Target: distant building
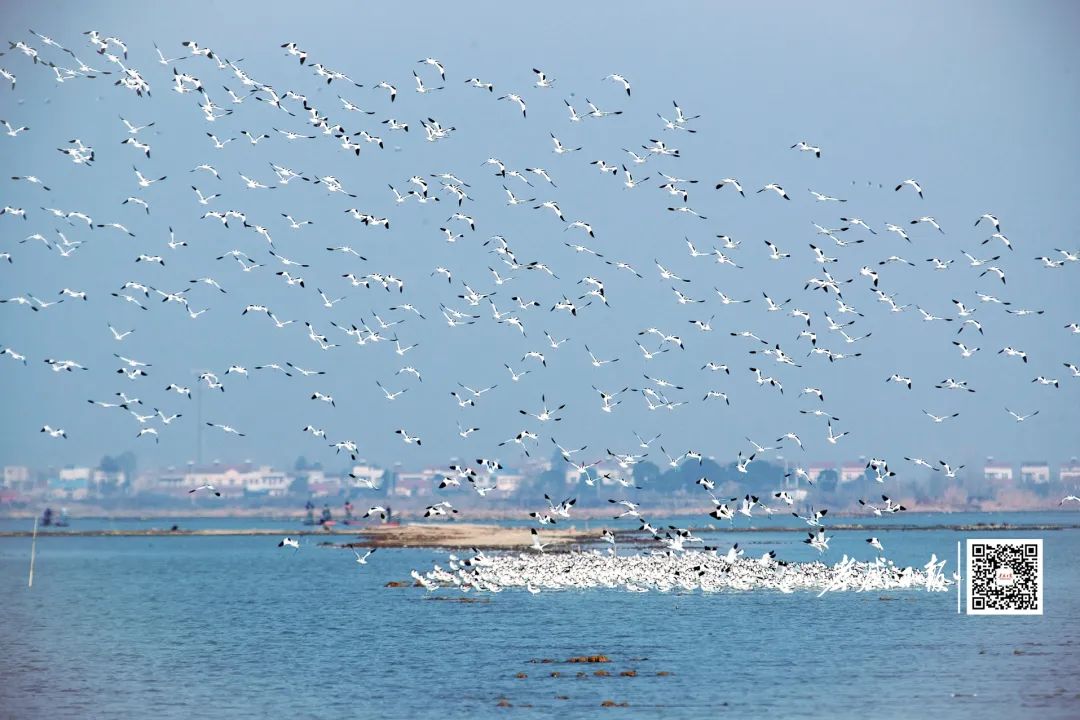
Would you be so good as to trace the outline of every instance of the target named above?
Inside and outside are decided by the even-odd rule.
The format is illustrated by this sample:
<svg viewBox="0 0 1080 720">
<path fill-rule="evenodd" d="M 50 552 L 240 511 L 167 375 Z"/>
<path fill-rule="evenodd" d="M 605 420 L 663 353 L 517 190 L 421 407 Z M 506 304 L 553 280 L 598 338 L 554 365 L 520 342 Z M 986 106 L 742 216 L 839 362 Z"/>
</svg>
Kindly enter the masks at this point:
<svg viewBox="0 0 1080 720">
<path fill-rule="evenodd" d="M 309 495 L 315 498 L 336 496 L 340 494 L 342 489 L 343 484 L 341 480 L 337 478 L 332 478 L 328 479 L 322 471 L 312 471 L 307 474 L 307 486 Z"/>
<path fill-rule="evenodd" d="M 534 457 L 521 461 L 518 465 L 517 470 L 523 474 L 529 476 L 537 476 L 551 469 L 552 465 L 550 460 Z"/>
<path fill-rule="evenodd" d="M 495 487 L 497 491 L 511 493 L 516 491 L 524 482 L 525 476 L 519 473 L 509 473 L 498 472 L 494 477 Z"/>
<path fill-rule="evenodd" d="M 93 469 L 85 467 L 73 467 L 69 468 L 63 468 L 58 471 L 56 479 L 63 483 L 69 483 L 76 482 L 89 483 L 93 474 Z"/>
<path fill-rule="evenodd" d="M 5 466 L 3 470 L 3 487 L 8 489 L 17 490 L 23 490 L 28 489 L 31 484 L 31 473 L 28 467 L 24 466 Z"/>
<path fill-rule="evenodd" d="M 620 477 L 626 475 L 618 466 L 616 462 L 605 460 L 598 463 L 588 470 L 582 471 L 572 465 L 568 465 L 565 469 L 565 481 L 567 485 L 578 485 L 584 483 L 586 475 L 591 476 L 595 482 L 603 484 L 611 484 L 615 482 L 614 477 Z M 611 479 L 605 477 L 605 475 L 611 476 Z"/>
<path fill-rule="evenodd" d="M 565 469 L 564 478 L 566 485 L 576 485 L 581 483 L 584 481 L 584 477 L 586 473 L 573 466 L 569 466 Z"/>
<path fill-rule="evenodd" d="M 1044 484 L 1050 482 L 1050 471 L 1049 464 L 1045 462 L 1026 462 L 1021 465 L 1020 472 L 1022 481 L 1026 484 Z"/>
<path fill-rule="evenodd" d="M 1014 477 L 1013 467 L 1009 464 L 988 461 L 984 466 L 983 471 L 983 475 L 984 481 L 991 484 L 998 485 L 1007 484 L 1012 482 Z"/>
<path fill-rule="evenodd" d="M 291 483 L 291 477 L 284 472 L 275 470 L 269 466 L 255 466 L 249 463 L 238 465 L 223 465 L 217 464 L 206 467 L 189 466 L 184 472 L 175 471 L 160 476 L 153 487 L 160 492 L 180 494 L 202 485 L 210 484 L 225 497 L 238 497 L 246 494 L 265 495 L 272 497 L 285 495 Z"/>
<path fill-rule="evenodd" d="M 427 468 L 422 470 L 413 472 L 401 471 L 397 472 L 394 486 L 390 494 L 401 497 L 421 497 L 431 495 L 445 473 L 439 468 Z"/>
<path fill-rule="evenodd" d="M 176 494 L 185 493 L 194 487 L 188 484 L 188 473 L 194 469 L 194 464 L 189 464 L 186 470 L 178 469 L 172 466 L 163 471 L 155 478 L 146 474 L 142 475 L 137 483 L 139 491 L 169 494 Z"/>
<path fill-rule="evenodd" d="M 245 494 L 261 494 L 273 497 L 285 495 L 288 491 L 292 479 L 284 472 L 272 470 L 268 465 L 260 468 L 244 483 L 243 490 Z"/>
<path fill-rule="evenodd" d="M 56 476 L 49 479 L 48 484 L 48 496 L 58 499 L 75 500 L 85 500 L 90 494 L 94 470 L 89 468 L 81 467 L 76 468 L 63 468 L 57 471 Z"/>
<path fill-rule="evenodd" d="M 365 464 L 360 464 L 353 467 L 348 482 L 354 487 L 361 487 L 366 488 L 373 487 L 379 487 L 385 475 L 386 470 Z"/>
<path fill-rule="evenodd" d="M 1061 484 L 1074 487 L 1080 484 L 1080 463 L 1075 457 L 1068 463 L 1062 464 L 1059 469 L 1059 480 Z"/>
<path fill-rule="evenodd" d="M 834 465 L 830 463 L 826 463 L 824 464 L 813 464 L 807 467 L 806 472 L 811 482 L 816 483 L 821 473 L 827 470 L 835 470 Z"/>
<path fill-rule="evenodd" d="M 795 503 L 801 503 L 807 500 L 809 496 L 809 491 L 805 488 L 798 488 L 787 491 Z"/>
<path fill-rule="evenodd" d="M 843 484 L 856 481 L 865 477 L 866 472 L 866 468 L 865 464 L 846 464 L 841 466 L 839 473 L 839 483 Z"/>
</svg>

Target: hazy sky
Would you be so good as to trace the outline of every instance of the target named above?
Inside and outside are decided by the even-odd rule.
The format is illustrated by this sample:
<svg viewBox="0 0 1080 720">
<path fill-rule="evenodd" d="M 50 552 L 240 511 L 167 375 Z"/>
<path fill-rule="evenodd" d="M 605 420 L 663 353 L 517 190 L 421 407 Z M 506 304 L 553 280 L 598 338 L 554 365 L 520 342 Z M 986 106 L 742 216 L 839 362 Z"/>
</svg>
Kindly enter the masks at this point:
<svg viewBox="0 0 1080 720">
<path fill-rule="evenodd" d="M 0 464 L 94 463 L 104 454 L 135 450 L 143 467 L 184 462 L 196 456 L 197 402 L 163 390 L 169 382 L 195 387 L 198 371 L 215 371 L 227 392 L 203 390 L 202 419 L 233 425 L 248 437 L 204 433 L 204 460 L 290 462 L 298 455 L 332 462 L 328 443 L 300 432 L 306 424 L 325 428 L 331 440 L 354 439 L 367 459 L 418 465 L 454 456 L 517 459 L 516 446 L 496 447 L 525 427 L 539 432 L 544 458 L 552 443 L 632 451 L 635 429 L 676 453 L 692 448 L 728 461 L 739 451 L 795 431 L 808 449 L 784 448 L 785 457 L 836 462 L 862 455 L 886 457 L 898 468 L 904 455 L 974 464 L 984 458 L 1065 460 L 1080 446 L 1080 382 L 1062 364 L 1080 362 L 1080 338 L 1063 327 L 1080 319 L 1080 262 L 1048 270 L 1035 257 L 1080 250 L 1076 228 L 1079 9 L 1072 3 L 946 3 L 682 4 L 646 13 L 595 3 L 546 3 L 526 11 L 492 3 L 421 8 L 399 4 L 285 3 L 113 3 L 91 9 L 74 2 L 62 13 L 30 3 L 4 3 L 5 40 L 24 40 L 61 66 L 73 60 L 31 35 L 28 27 L 50 36 L 96 68 L 117 70 L 81 34 L 91 28 L 126 41 L 131 64 L 151 83 L 151 99 L 113 85 L 117 75 L 57 83 L 51 70 L 12 50 L 0 62 L 19 79 L 15 90 L 0 89 L 0 117 L 30 131 L 0 139 L 5 175 L 38 175 L 52 190 L 5 179 L 0 204 L 27 209 L 28 219 L 0 216 L 1 294 L 56 299 L 63 286 L 88 291 L 89 297 L 34 312 L 11 303 L 0 306 L 0 344 L 28 356 L 29 367 L 0 356 Z M 302 92 L 333 123 L 383 136 L 385 151 L 365 143 L 358 159 L 328 136 L 289 143 L 272 128 L 311 131 L 300 103 L 288 101 L 295 118 L 253 98 L 232 106 L 223 86 L 241 92 L 238 79 L 203 56 L 158 65 L 154 42 L 171 58 L 185 55 L 184 40 L 197 41 L 277 90 Z M 468 183 L 476 232 L 449 218 L 456 202 L 395 204 L 388 183 L 405 193 L 409 177 L 450 171 Z M 834 296 L 803 289 L 808 277 L 821 277 L 810 243 L 840 260 L 829 267 L 862 317 L 848 332 L 871 337 L 852 344 L 827 329 L 823 312 L 840 319 Z M 229 292 L 191 285 L 190 306 L 210 311 L 192 321 L 180 305 L 150 299 L 148 312 L 109 296 L 128 280 L 175 292 L 209 274 Z M 161 430 L 161 443 L 135 437 L 140 425 L 126 412 L 89 405 L 120 390 L 182 418 Z M 651 411 L 635 392 L 608 415 L 593 389 L 648 388 L 644 372 L 687 388 L 667 393 L 685 406 Z M 589 162 L 624 163 L 650 139 L 661 139 L 682 152 L 630 168 L 644 184 L 630 191 Z M 316 176 L 335 175 L 356 200 L 298 180 L 274 190 L 245 190 L 238 173 L 275 185 L 270 161 Z M 330 325 L 373 324 L 372 313 L 404 322 L 385 332 L 417 347 L 398 358 L 392 342 L 357 346 Z M 271 232 L 278 253 L 311 267 L 281 267 L 255 232 L 199 217 L 210 209 L 239 209 Z M 199 77 L 214 101 L 236 112 L 212 124 L 203 119 L 197 94 L 171 91 L 172 66 Z M 548 310 L 560 297 L 584 295 L 586 274 L 604 281 L 610 309 L 596 302 L 573 317 Z M 289 40 L 366 87 L 327 83 L 278 47 Z M 527 204 L 508 208 L 503 183 L 522 198 L 556 199 L 568 218 L 593 224 L 595 240 Z M 528 337 L 459 299 L 464 282 L 521 318 Z M 811 311 L 819 346 L 863 356 L 831 364 L 796 337 L 806 324 L 787 315 L 792 306 Z M 682 201 L 658 189 L 660 171 L 694 180 L 687 203 L 708 220 L 666 211 Z M 503 234 L 520 262 L 543 261 L 559 276 L 508 269 L 484 242 Z M 923 322 L 914 305 L 954 318 L 953 298 L 975 308 L 986 335 L 952 322 Z M 743 269 L 690 257 L 684 237 L 707 252 L 721 233 L 742 243 L 728 253 Z M 350 287 L 344 272 L 394 274 L 406 281 L 404 293 Z M 803 367 L 781 366 L 729 332 L 745 329 L 779 345 Z M 488 156 L 515 168 L 545 167 L 559 187 L 494 176 Z M 97 222 L 126 224 L 137 237 L 52 218 L 40 206 L 87 212 Z M 855 228 L 838 236 L 867 242 L 840 248 L 812 226 L 842 227 L 841 217 L 863 217 L 879 234 Z M 686 346 L 645 362 L 634 341 L 658 348 L 648 326 L 682 337 Z M 69 258 L 22 239 L 36 231 L 55 241 L 57 229 L 83 244 Z M 857 271 L 866 264 L 881 272 L 880 287 L 910 309 L 890 314 Z M 128 135 L 118 116 L 153 126 L 137 136 L 152 145 L 151 159 L 119 142 Z M 76 137 L 96 149 L 92 167 L 76 166 L 56 149 Z M 993 230 L 973 222 L 984 212 L 995 213 L 1016 250 L 981 243 Z M 672 99 L 695 116 L 694 133 L 665 131 L 657 114 L 673 118 Z M 308 379 L 252 370 L 254 365 L 289 362 L 328 373 Z M 563 246 L 577 241 L 638 269 L 644 280 Z M 570 123 L 563 100 L 585 113 L 586 98 L 621 115 Z M 458 384 L 499 387 L 462 410 L 449 394 Z M 431 56 L 446 65 L 445 91 L 414 93 L 413 70 L 431 87 L 444 84 L 420 59 Z M 1008 284 L 968 266 L 962 252 L 999 259 Z M 820 406 L 840 418 L 834 429 L 852 433 L 830 446 L 824 421 L 797 411 Z M 673 284 L 705 304 L 680 305 L 653 259 L 692 282 Z M 419 122 L 428 116 L 456 129 L 448 140 L 426 143 Z M 126 380 L 113 353 L 152 363 L 147 378 Z M 439 303 L 481 316 L 474 326 L 448 328 Z M 983 291 L 1044 315 L 1019 317 L 977 299 Z M 240 313 L 247 303 L 261 303 L 295 324 L 278 330 L 267 317 Z M 540 411 L 542 393 L 565 419 L 545 425 L 518 413 Z M 391 229 L 366 227 L 343 211 L 352 208 L 391 219 Z M 246 273 L 222 252 L 244 250 L 265 267 Z M 342 346 L 325 352 L 307 338 L 304 320 Z M 77 360 L 90 371 L 53 373 L 44 358 Z M 933 389 L 946 376 L 967 380 L 976 394 Z M 751 365 L 783 382 L 784 394 L 754 383 Z M 306 289 L 288 286 L 272 273 L 285 269 L 304 276 Z M 741 180 L 748 196 L 712 187 L 727 175 Z M 498 97 L 507 91 L 525 96 L 529 117 Z M 753 192 L 771 181 L 784 186 L 792 200 Z M 788 148 L 800 139 L 822 148 L 821 159 Z M 912 176 L 923 184 L 925 199 L 894 185 Z M 131 167 L 166 181 L 140 190 Z M 631 79 L 633 97 L 603 77 L 611 72 Z M 324 250 L 341 243 L 354 246 L 368 261 Z M 761 293 L 789 303 L 783 312 L 767 313 Z M 885 381 L 894 371 L 914 378 L 913 391 Z M 551 89 L 535 88 L 534 66 L 556 79 Z M 774 242 L 792 258 L 770 262 L 764 241 Z M 815 202 L 807 188 L 849 200 L 844 204 Z M 255 147 L 239 135 L 242 129 L 273 135 Z M 550 133 L 582 152 L 555 155 Z M 201 207 L 190 185 L 223 196 Z M 409 392 L 387 403 L 374 382 Z M 701 399 L 710 388 L 729 393 L 731 405 Z M 39 433 L 45 423 L 67 430 L 66 442 Z M 517 311 L 512 295 L 538 300 L 543 307 Z M 164 256 L 165 267 L 133 262 L 139 253 Z M 403 445 L 397 427 L 423 438 L 423 447 Z M 699 369 L 708 361 L 730 364 L 731 376 Z M 1006 345 L 1027 351 L 1029 362 L 997 354 Z M 467 86 L 471 76 L 495 83 L 495 94 Z M 912 245 L 884 229 L 888 221 L 909 230 Z M 383 79 L 399 87 L 396 103 L 374 85 Z M 280 212 L 316 223 L 290 231 Z M 827 402 L 797 395 L 806 385 L 822 388 Z M 423 382 L 393 372 L 407 363 L 423 372 Z M 547 368 L 521 358 L 530 349 L 546 353 Z M 376 115 L 344 112 L 338 94 Z M 956 339 L 981 350 L 965 360 L 951 342 Z M 315 289 L 347 299 L 327 310 Z M 190 169 L 205 161 L 219 169 L 221 180 Z M 714 289 L 753 303 L 722 306 Z M 688 321 L 713 317 L 713 333 L 701 333 Z M 233 363 L 252 369 L 251 378 L 223 375 Z M 1060 379 L 1061 389 L 1031 383 L 1037 374 Z M 410 124 L 407 135 L 380 123 L 390 117 Z M 619 362 L 592 368 L 584 343 L 599 357 Z M 205 133 L 238 140 L 216 151 Z M 334 396 L 337 408 L 309 399 L 315 390 Z M 935 216 L 946 234 L 909 220 Z M 955 260 L 946 272 L 933 271 L 930 257 Z M 150 202 L 151 214 L 123 200 L 132 194 Z M 513 384 L 503 364 L 532 373 Z M 169 226 L 189 247 L 167 248 Z M 453 270 L 454 283 L 430 274 L 438 265 Z M 961 416 L 936 425 L 922 411 Z M 1038 415 L 1017 425 L 1004 409 Z M 427 320 L 389 307 L 413 303 Z M 895 253 L 917 265 L 877 264 Z M 482 428 L 462 441 L 456 423 Z M 489 266 L 514 279 L 496 287 Z M 448 245 L 440 226 L 466 235 Z M 568 342 L 552 351 L 543 331 Z M 135 333 L 113 341 L 108 325 Z"/>
</svg>

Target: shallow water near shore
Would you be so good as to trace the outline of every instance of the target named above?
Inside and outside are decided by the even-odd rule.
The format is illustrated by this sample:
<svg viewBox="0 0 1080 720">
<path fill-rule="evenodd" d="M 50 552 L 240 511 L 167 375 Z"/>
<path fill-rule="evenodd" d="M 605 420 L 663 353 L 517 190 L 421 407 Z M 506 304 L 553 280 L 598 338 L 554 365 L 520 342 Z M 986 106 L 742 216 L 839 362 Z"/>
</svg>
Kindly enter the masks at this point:
<svg viewBox="0 0 1080 720">
<path fill-rule="evenodd" d="M 445 551 L 382 548 L 360 567 L 350 551 L 318 546 L 318 538 L 306 538 L 299 551 L 277 549 L 275 537 L 40 537 L 33 591 L 26 590 L 30 539 L 0 538 L 0 600 L 6 612 L 0 635 L 0 717 L 325 717 L 330 713 L 354 717 L 587 717 L 599 712 L 672 718 L 794 717 L 824 710 L 832 717 L 1072 718 L 1080 713 L 1080 564 L 1080 529 L 986 534 L 1044 538 L 1046 612 L 1041 618 L 957 616 L 956 592 L 812 593 L 631 593 L 619 591 L 506 592 L 482 595 L 383 586 L 447 560 Z M 875 532 L 897 564 L 923 565 L 933 552 L 954 572 L 957 541 L 980 533 L 954 530 L 898 531 Z M 818 558 L 791 531 L 718 535 L 721 543 L 740 542 L 750 556 L 772 550 L 788 561 Z M 826 561 L 873 558 L 861 532 L 836 531 Z M 565 664 L 571 656 L 605 654 L 608 664 Z M 931 516 L 926 525 L 959 520 L 954 516 Z M 629 707 L 602 709 L 605 700 Z"/>
</svg>

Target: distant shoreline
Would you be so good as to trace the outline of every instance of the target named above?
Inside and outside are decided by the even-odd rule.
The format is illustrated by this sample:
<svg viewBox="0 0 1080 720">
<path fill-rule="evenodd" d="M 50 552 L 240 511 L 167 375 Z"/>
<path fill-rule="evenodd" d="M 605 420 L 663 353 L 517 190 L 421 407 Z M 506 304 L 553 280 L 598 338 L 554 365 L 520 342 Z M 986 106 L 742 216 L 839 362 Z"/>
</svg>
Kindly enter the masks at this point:
<svg viewBox="0 0 1080 720">
<path fill-rule="evenodd" d="M 119 510 L 111 514 L 95 507 L 88 513 L 77 514 L 69 512 L 67 516 L 70 521 L 87 520 L 105 520 L 119 522 L 136 521 L 202 519 L 257 519 L 279 521 L 287 520 L 300 522 L 306 517 L 305 512 L 296 510 L 284 511 L 273 508 L 198 507 L 181 509 L 157 508 L 141 510 Z M 908 509 L 907 515 L 952 515 L 962 513 L 994 514 L 1019 513 L 1076 512 L 1080 519 L 1080 509 L 1076 506 L 1062 507 L 1056 504 L 1037 508 L 958 509 L 935 507 Z M 468 508 L 469 517 L 486 522 L 521 520 L 527 515 L 528 509 L 494 509 L 484 510 Z M 711 505 L 674 508 L 638 508 L 645 517 L 678 517 L 695 515 L 706 516 L 715 508 Z M 574 511 L 575 518 L 582 520 L 603 520 L 612 518 L 608 507 L 577 507 Z M 35 517 L 40 517 L 41 509 L 34 511 L 23 510 L 0 513 L 0 520 L 31 520 Z M 395 509 L 394 516 L 403 519 L 416 519 L 422 517 L 424 511 L 422 507 L 418 509 L 407 508 Z M 867 514 L 854 509 L 830 509 L 830 517 L 858 517 Z M 63 506 L 62 502 L 48 505 L 55 510 Z"/>
<path fill-rule="evenodd" d="M 344 545 L 395 548 L 464 548 L 509 549 L 530 547 L 531 541 L 530 526 L 508 527 L 494 524 L 457 523 L 440 523 L 322 529 L 289 529 L 288 534 L 298 536 L 340 538 L 351 537 L 357 540 Z M 280 529 L 240 528 L 234 529 L 220 528 L 192 529 L 143 528 L 139 529 L 62 530 L 38 530 L 38 537 L 213 537 L 280 536 L 284 531 Z M 1015 523 L 963 523 L 922 525 L 904 524 L 890 525 L 853 523 L 829 525 L 831 531 L 974 531 L 983 532 L 1012 531 L 1054 531 L 1080 528 L 1079 522 L 1067 524 Z M 545 544 L 566 545 L 598 542 L 602 527 L 585 530 L 569 527 L 539 530 Z M 692 528 L 694 532 L 749 533 L 785 532 L 802 534 L 807 529 L 801 526 L 748 528 L 717 526 Z M 644 534 L 640 530 L 612 528 L 612 532 L 624 542 L 633 542 Z M 26 538 L 32 535 L 30 530 L 0 531 L 0 538 Z"/>
</svg>

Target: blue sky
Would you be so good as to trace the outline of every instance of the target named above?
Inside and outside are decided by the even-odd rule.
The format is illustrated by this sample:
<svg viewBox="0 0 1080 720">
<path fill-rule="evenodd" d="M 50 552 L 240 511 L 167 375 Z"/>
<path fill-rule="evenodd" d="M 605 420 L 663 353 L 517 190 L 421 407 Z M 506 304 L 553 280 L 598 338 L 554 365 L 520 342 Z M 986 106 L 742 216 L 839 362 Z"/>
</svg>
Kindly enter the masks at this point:
<svg viewBox="0 0 1080 720">
<path fill-rule="evenodd" d="M 1080 382 L 1062 364 L 1080 362 L 1080 338 L 1063 327 L 1080 319 L 1079 262 L 1047 270 L 1033 258 L 1079 248 L 1075 229 L 1077 64 L 1075 5 L 1052 2 L 1024 8 L 1004 3 L 817 4 L 787 8 L 690 3 L 659 12 L 555 2 L 527 12 L 490 3 L 459 9 L 322 3 L 318 12 L 299 6 L 113 3 L 91 11 L 74 3 L 62 14 L 25 4 L 0 10 L 8 41 L 25 40 L 62 66 L 72 59 L 41 43 L 27 28 L 52 36 L 94 67 L 108 67 L 81 35 L 89 28 L 122 38 L 153 92 L 141 100 L 104 77 L 56 83 L 51 71 L 10 50 L 0 64 L 18 76 L 16 90 L 0 90 L 2 118 L 32 128 L 16 138 L 0 136 L 6 175 L 38 175 L 52 191 L 5 179 L 2 204 L 28 209 L 28 221 L 0 215 L 0 248 L 15 260 L 0 267 L 0 295 L 54 298 L 62 286 L 86 290 L 91 298 L 33 312 L 10 303 L 0 306 L 0 343 L 30 357 L 29 367 L 0 357 L 0 392 L 4 396 L 0 464 L 84 463 L 131 448 L 144 466 L 186 462 L 195 456 L 196 403 L 162 389 L 171 382 L 195 386 L 197 371 L 289 361 L 328 375 L 289 379 L 269 372 L 225 379 L 226 393 L 203 391 L 203 419 L 239 427 L 246 439 L 206 432 L 204 458 L 290 463 L 298 455 L 331 462 L 334 451 L 299 428 L 322 426 L 332 439 L 354 439 L 367 459 L 416 465 L 456 456 L 516 458 L 497 444 L 525 428 L 540 431 L 544 457 L 552 436 L 565 446 L 632 450 L 635 436 L 662 433 L 664 447 L 733 459 L 749 437 L 763 444 L 796 431 L 808 450 L 783 449 L 786 457 L 839 461 L 865 454 L 900 464 L 904 455 L 973 463 L 984 458 L 1065 460 L 1077 451 Z M 278 89 L 302 92 L 332 121 L 383 136 L 385 151 L 366 144 L 357 159 L 328 137 L 288 143 L 271 128 L 309 131 L 298 103 L 293 118 L 253 99 L 232 107 L 222 86 L 241 91 L 237 79 L 201 56 L 174 65 L 200 78 L 213 99 L 236 113 L 208 125 L 193 94 L 177 95 L 152 45 L 177 58 L 192 39 Z M 438 204 L 395 203 L 387 184 L 406 192 L 409 177 L 447 171 L 468 182 L 477 229 L 451 246 L 439 230 L 456 207 L 448 194 Z M 306 264 L 306 290 L 284 285 L 258 234 L 203 219 L 190 185 L 223 195 L 209 207 L 241 210 L 271 231 L 278 253 Z M 850 346 L 825 327 L 823 311 L 837 317 L 834 298 L 802 289 L 818 271 L 809 243 L 838 258 L 832 274 L 846 280 L 843 298 L 865 314 L 852 329 L 872 337 Z M 965 360 L 953 345 L 958 322 L 923 323 L 914 308 L 890 314 L 857 271 L 866 264 L 881 272 L 881 288 L 938 315 L 955 317 L 952 298 L 976 307 L 986 335 L 966 329 L 958 339 L 982 350 Z M 175 291 L 208 274 L 229 291 L 193 285 L 189 303 L 209 312 L 192 321 L 179 305 L 155 302 L 147 313 L 109 296 L 129 279 Z M 122 390 L 183 418 L 161 430 L 161 443 L 135 438 L 139 425 L 130 415 L 89 405 Z M 646 388 L 644 373 L 683 385 L 678 409 L 649 411 L 640 395 L 629 392 L 613 414 L 602 413 L 593 389 Z M 650 180 L 632 191 L 588 162 L 621 163 L 655 137 L 681 149 L 681 158 L 655 158 L 631 171 Z M 239 172 L 271 184 L 270 162 L 341 179 L 355 200 L 297 181 L 273 191 L 244 189 Z M 372 314 L 407 321 L 389 331 L 414 348 L 402 360 L 388 342 L 357 348 L 329 324 L 371 323 Z M 813 313 L 819 344 L 863 357 L 831 364 L 807 353 L 800 320 L 764 310 L 761 292 Z M 458 298 L 464 281 L 510 311 L 512 294 L 537 299 L 543 307 L 519 312 L 528 336 L 492 321 L 488 305 L 470 309 Z M 487 267 L 508 271 L 483 243 L 494 233 L 505 236 L 521 261 L 543 260 L 560 278 L 520 270 L 509 284 L 495 287 Z M 587 274 L 603 279 L 611 308 L 594 303 L 574 318 L 547 310 L 564 294 L 577 297 Z M 525 198 L 556 199 L 568 217 L 593 224 L 595 240 L 528 206 L 506 207 L 503 183 Z M 327 85 L 278 47 L 288 40 L 366 86 Z M 682 337 L 686 346 L 646 363 L 633 342 L 651 325 Z M 659 171 L 691 179 L 689 203 L 708 220 L 669 212 L 675 198 L 657 189 Z M 544 167 L 558 189 L 497 177 L 482 162 L 493 155 L 512 168 Z M 731 254 L 742 270 L 689 256 L 684 237 L 707 251 L 721 233 L 742 242 Z M 86 211 L 98 222 L 124 222 L 136 238 L 53 219 L 40 206 Z M 342 273 L 394 273 L 407 281 L 404 294 L 349 287 Z M 841 249 L 812 226 L 841 227 L 840 216 L 863 218 L 879 232 L 842 232 L 868 241 Z M 751 343 L 728 333 L 746 329 L 782 346 L 803 368 L 748 354 Z M 57 229 L 84 244 L 68 258 L 21 239 L 36 231 L 53 240 Z M 418 60 L 433 55 L 447 66 L 446 90 L 421 96 L 413 91 L 413 69 L 431 86 L 443 83 Z M 665 132 L 656 113 L 671 117 L 673 99 L 694 115 L 696 134 Z M 56 149 L 76 136 L 96 149 L 93 167 L 77 167 Z M 1000 254 L 1008 285 L 965 265 L 962 250 L 981 258 Z M 577 241 L 640 270 L 643 280 L 565 248 Z M 707 303 L 681 307 L 653 259 L 692 281 L 678 289 Z M 1016 250 L 980 244 L 991 232 L 973 221 L 994 212 Z M 823 422 L 797 411 L 820 405 L 839 418 L 835 428 L 852 434 L 829 446 Z M 584 112 L 586 99 L 622 115 L 570 124 L 563 100 Z M 142 125 L 152 158 L 120 144 L 126 133 L 118 115 Z M 976 290 L 1046 314 L 1021 318 L 977 301 Z M 559 423 L 540 424 L 517 411 L 539 411 L 542 397 L 567 406 Z M 458 384 L 498 387 L 464 410 L 449 396 Z M 148 379 L 125 380 L 113 352 L 152 363 Z M 425 143 L 419 122 L 428 116 L 456 129 L 448 141 Z M 279 330 L 267 319 L 239 315 L 247 303 L 263 303 L 294 324 Z M 352 207 L 392 219 L 391 231 L 364 227 L 343 211 Z M 482 316 L 470 327 L 448 328 L 439 303 Z M 217 256 L 236 247 L 267 266 L 249 273 Z M 306 338 L 305 319 L 343 347 L 323 352 Z M 43 358 L 74 359 L 91 369 L 84 373 L 53 373 Z M 784 395 L 755 385 L 751 365 L 783 381 Z M 932 385 L 949 376 L 968 380 L 975 394 L 935 390 Z M 748 197 L 712 189 L 726 175 L 742 181 Z M 497 97 L 508 90 L 526 97 L 528 118 Z M 922 182 L 925 198 L 892 189 L 909 176 Z M 325 252 L 339 243 L 355 246 L 368 262 Z M 772 181 L 786 188 L 792 201 L 753 191 Z M 936 216 L 946 233 L 907 223 L 922 214 Z M 822 147 L 822 159 L 789 149 L 799 139 Z M 131 165 L 164 182 L 140 191 Z M 370 118 L 341 110 L 338 94 L 373 112 Z M 280 212 L 316 221 L 298 232 L 288 229 Z M 632 98 L 603 76 L 615 72 L 632 80 Z M 731 407 L 700 399 L 709 388 L 729 393 Z M 550 132 L 582 152 L 553 155 Z M 913 391 L 883 381 L 895 371 L 914 378 Z M 547 353 L 547 369 L 521 361 L 529 349 Z M 393 373 L 405 363 L 422 370 L 423 384 Z M 793 257 L 772 263 L 763 242 L 772 241 Z M 417 305 L 427 321 L 388 308 L 401 301 Z M 619 363 L 593 369 L 583 346 Z M 1029 363 L 996 354 L 1006 344 L 1027 351 Z M 132 262 L 140 252 L 165 257 L 165 268 Z M 827 402 L 796 397 L 804 385 L 822 388 Z M 399 87 L 396 103 L 372 87 L 383 79 Z M 238 135 L 242 129 L 274 135 L 255 147 Z M 190 246 L 173 251 L 165 245 L 170 225 Z M 535 88 L 534 66 L 556 79 L 552 89 Z M 215 165 L 223 180 L 188 171 L 202 161 Z M 37 432 L 44 423 L 67 429 L 67 442 Z M 731 376 L 700 371 L 708 360 L 731 365 Z M 849 200 L 843 204 L 814 202 L 807 188 Z M 883 228 L 888 221 L 909 229 L 912 246 Z M 494 82 L 494 95 L 465 85 L 470 76 Z M 688 321 L 714 315 L 713 333 L 700 333 Z M 326 310 L 314 288 L 348 299 Z M 753 303 L 723 307 L 713 288 Z M 403 445 L 395 428 L 422 436 L 422 447 Z M 148 200 L 152 213 L 120 203 L 131 194 Z M 957 260 L 945 273 L 930 270 L 929 257 Z M 215 151 L 204 133 L 240 139 Z M 408 392 L 389 404 L 374 383 Z M 407 136 L 380 123 L 390 117 L 410 123 Z M 454 285 L 429 274 L 436 265 L 453 269 Z M 544 331 L 570 340 L 558 350 L 547 349 Z M 335 396 L 335 409 L 309 399 L 314 390 Z M 1060 379 L 1060 390 L 1031 383 L 1038 374 Z M 533 371 L 514 384 L 502 364 Z M 1003 409 L 1041 414 L 1018 425 Z M 876 264 L 893 253 L 918 267 Z M 116 343 L 106 325 L 136 332 Z M 935 425 L 921 411 L 960 417 Z M 456 422 L 482 430 L 462 441 Z"/>
</svg>

